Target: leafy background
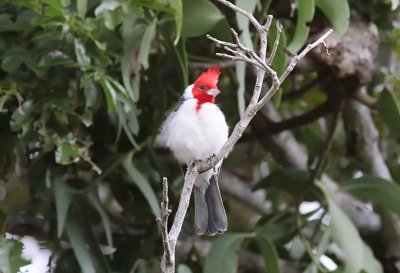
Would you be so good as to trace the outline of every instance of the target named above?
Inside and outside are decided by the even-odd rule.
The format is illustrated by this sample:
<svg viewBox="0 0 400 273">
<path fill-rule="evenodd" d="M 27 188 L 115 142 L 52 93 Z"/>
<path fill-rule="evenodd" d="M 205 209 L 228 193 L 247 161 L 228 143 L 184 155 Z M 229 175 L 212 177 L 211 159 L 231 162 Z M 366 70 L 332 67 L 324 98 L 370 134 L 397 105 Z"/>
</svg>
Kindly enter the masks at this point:
<svg viewBox="0 0 400 273">
<path fill-rule="evenodd" d="M 163 175 L 169 178 L 172 209 L 176 208 L 183 174 L 168 152 L 154 149 L 153 141 L 167 111 L 172 108 L 187 85 L 208 66 L 219 63 L 223 71 L 219 86 L 223 93 L 218 100 L 232 128 L 243 112 L 255 78 L 252 70 L 245 65 L 215 58 L 216 47 L 205 38 L 206 32 L 225 41 L 233 41 L 228 27 L 238 28 L 244 45 L 256 48 L 257 34 L 246 18 L 211 0 L 144 0 L 112 1 L 90 0 L 7 0 L 0 3 L 0 210 L 1 233 L 21 236 L 30 235 L 39 240 L 42 246 L 53 251 L 50 272 L 158 272 L 162 248 L 160 234 L 154 218 L 160 214 L 159 199 Z M 400 255 L 389 248 L 390 241 L 396 241 L 400 229 L 385 238 L 383 225 L 371 235 L 351 221 L 336 199 L 337 194 L 347 193 L 369 205 L 371 211 L 387 210 L 400 214 L 399 162 L 400 116 L 398 105 L 398 86 L 399 28 L 398 1 L 324 0 L 274 1 L 262 0 L 235 0 L 237 5 L 255 14 L 262 21 L 266 13 L 274 15 L 285 27 L 273 67 L 281 74 L 290 55 L 297 52 L 307 43 L 308 37 L 330 25 L 338 35 L 346 34 L 352 13 L 375 24 L 380 34 L 380 51 L 375 66 L 375 74 L 365 86 L 369 96 L 376 102 L 372 108 L 374 121 L 379 131 L 380 143 L 392 175 L 391 183 L 360 163 L 359 159 L 346 152 L 346 133 L 343 120 L 339 120 L 338 130 L 323 170 L 337 181 L 338 189 L 333 193 L 322 183 L 310 184 L 310 171 L 288 167 L 272 149 L 262 144 L 263 140 L 270 137 L 263 124 L 255 123 L 225 162 L 222 177 L 233 177 L 263 196 L 266 210 L 257 210 L 225 189 L 224 195 L 230 226 L 226 234 L 212 238 L 195 236 L 193 232 L 191 210 L 184 226 L 177 252 L 178 272 L 325 272 L 368 273 L 395 272 Z M 272 102 L 282 116 L 289 117 L 315 107 L 326 97 L 326 90 L 319 84 L 318 69 L 297 69 L 287 81 Z M 327 113 L 316 122 L 310 122 L 299 128 L 285 128 L 295 136 L 308 157 L 308 168 L 314 166 L 323 143 L 331 116 Z M 4 235 L 0 242 L 0 272 L 15 272 L 28 261 L 21 258 L 22 243 Z M 311 85 L 302 95 L 291 99 L 289 93 L 305 85 Z M 337 266 L 328 269 L 322 258 L 331 260 Z M 269 49 L 276 32 L 274 23 L 269 38 Z M 301 206 L 312 201 L 314 209 L 306 211 Z"/>
</svg>

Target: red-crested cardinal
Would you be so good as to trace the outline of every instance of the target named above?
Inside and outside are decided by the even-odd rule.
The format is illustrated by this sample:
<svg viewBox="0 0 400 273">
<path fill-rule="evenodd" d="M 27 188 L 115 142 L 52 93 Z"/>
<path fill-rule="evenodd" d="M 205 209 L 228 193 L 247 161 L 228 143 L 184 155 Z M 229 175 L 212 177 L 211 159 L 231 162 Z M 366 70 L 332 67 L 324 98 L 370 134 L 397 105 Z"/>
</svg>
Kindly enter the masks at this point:
<svg viewBox="0 0 400 273">
<path fill-rule="evenodd" d="M 212 67 L 198 77 L 193 84 L 188 86 L 185 90 L 174 110 L 167 117 L 156 140 L 157 144 L 169 148 L 179 162 L 188 165 L 195 161 L 209 158 L 220 151 L 221 148 L 228 138 L 228 128 L 224 115 L 215 103 L 215 98 L 220 92 L 217 88 L 217 84 L 220 73 L 219 67 Z M 218 233 L 224 233 L 227 229 L 227 219 L 220 192 L 218 182 L 219 173 L 222 161 L 213 168 L 206 172 L 200 174 L 195 183 L 194 191 L 195 213 L 195 232 L 199 235 L 203 234 L 214 235 Z"/>
</svg>

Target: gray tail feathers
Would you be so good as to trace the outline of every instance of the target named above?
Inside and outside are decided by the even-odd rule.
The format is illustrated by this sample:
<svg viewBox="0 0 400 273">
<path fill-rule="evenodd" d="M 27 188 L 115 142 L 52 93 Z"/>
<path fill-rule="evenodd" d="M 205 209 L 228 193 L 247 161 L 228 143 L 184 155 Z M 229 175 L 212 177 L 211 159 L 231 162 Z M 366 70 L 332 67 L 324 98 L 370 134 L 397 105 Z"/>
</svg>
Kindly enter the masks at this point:
<svg viewBox="0 0 400 273">
<path fill-rule="evenodd" d="M 220 234 L 225 232 L 227 229 L 227 218 L 225 210 L 223 204 L 220 192 L 218 183 L 215 176 L 212 176 L 210 180 L 210 184 L 208 188 L 203 192 L 200 187 L 194 187 L 195 215 L 195 230 L 196 234 L 201 235 L 205 233 L 212 236 L 218 233 Z"/>
</svg>

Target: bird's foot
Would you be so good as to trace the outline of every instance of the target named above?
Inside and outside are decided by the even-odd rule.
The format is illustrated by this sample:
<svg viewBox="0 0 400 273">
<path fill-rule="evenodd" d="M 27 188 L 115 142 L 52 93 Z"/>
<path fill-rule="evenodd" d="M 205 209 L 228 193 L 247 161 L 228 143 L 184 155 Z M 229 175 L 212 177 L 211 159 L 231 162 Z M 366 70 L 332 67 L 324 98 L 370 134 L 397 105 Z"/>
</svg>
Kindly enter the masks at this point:
<svg viewBox="0 0 400 273">
<path fill-rule="evenodd" d="M 190 169 L 188 168 L 192 168 L 195 166 L 193 165 L 200 164 L 204 161 L 200 159 L 196 159 L 198 160 L 192 160 L 188 163 L 187 164 L 187 168 Z"/>
<path fill-rule="evenodd" d="M 216 165 L 217 163 L 216 154 L 213 153 L 207 160 L 212 166 L 214 172 L 216 172 Z"/>
<path fill-rule="evenodd" d="M 191 160 L 188 164 L 187 162 L 187 167 L 188 169 L 194 167 L 194 166 L 197 162 L 197 160 Z"/>
</svg>

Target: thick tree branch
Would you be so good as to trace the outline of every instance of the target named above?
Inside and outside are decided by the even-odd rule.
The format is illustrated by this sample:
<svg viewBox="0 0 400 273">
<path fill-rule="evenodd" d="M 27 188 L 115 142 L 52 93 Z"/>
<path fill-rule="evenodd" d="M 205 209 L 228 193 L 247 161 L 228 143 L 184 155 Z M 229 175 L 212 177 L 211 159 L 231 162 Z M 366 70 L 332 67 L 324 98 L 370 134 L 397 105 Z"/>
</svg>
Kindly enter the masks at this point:
<svg viewBox="0 0 400 273">
<path fill-rule="evenodd" d="M 255 125 L 252 133 L 244 136 L 242 140 L 246 141 L 254 139 L 258 139 L 261 135 L 266 136 L 264 137 L 275 135 L 287 130 L 290 130 L 304 126 L 315 121 L 329 113 L 333 112 L 336 106 L 334 102 L 327 101 L 308 111 L 302 114 L 283 120 L 279 121 L 275 121 L 268 119 L 264 117 L 255 118 Z"/>
<path fill-rule="evenodd" d="M 318 77 L 306 83 L 297 89 L 292 90 L 288 92 L 285 92 L 282 96 L 282 100 L 287 100 L 296 99 L 302 97 L 305 93 L 318 84 L 318 83 L 321 79 L 321 77 Z"/>
<path fill-rule="evenodd" d="M 248 184 L 241 180 L 236 176 L 232 174 L 222 170 L 220 174 L 219 181 L 220 187 L 224 194 L 227 193 L 232 197 L 261 215 L 267 215 L 271 210 L 265 198 L 265 194 L 261 192 L 256 191 L 255 193 L 252 189 Z"/>
<path fill-rule="evenodd" d="M 362 233 L 368 234 L 377 232 L 381 226 L 381 223 L 379 215 L 372 211 L 360 201 L 356 200 L 348 194 L 341 192 L 337 192 L 338 186 L 328 175 L 323 174 L 321 180 L 327 187 L 329 191 L 335 193 L 335 200 L 351 219 Z M 260 143 L 269 151 L 273 154 L 273 155 L 282 165 L 294 167 L 300 169 L 307 169 L 308 156 L 290 131 L 285 131 L 278 134 L 264 138 L 259 138 Z M 278 122 L 280 117 L 274 106 L 268 103 L 261 111 L 262 115 L 271 120 Z"/>
<path fill-rule="evenodd" d="M 365 166 L 366 170 L 375 175 L 383 178 L 392 181 L 392 177 L 379 147 L 379 134 L 372 117 L 370 109 L 364 105 L 356 101 L 353 100 L 346 103 L 344 118 L 346 122 L 347 134 L 352 135 L 352 139 L 355 140 L 354 146 L 357 157 L 363 164 Z M 382 228 L 383 238 L 386 247 L 385 252 L 380 254 L 387 259 L 390 257 L 392 263 L 398 263 L 400 260 L 400 217 L 386 209 L 380 207 L 377 210 L 381 217 L 382 221 Z"/>
<path fill-rule="evenodd" d="M 313 109 L 310 110 L 300 115 L 292 117 L 288 119 L 283 120 L 279 122 L 271 122 L 264 127 L 266 128 L 260 129 L 271 135 L 274 134 L 279 133 L 285 130 L 289 130 L 297 128 L 305 125 L 315 121 L 329 113 L 333 111 L 333 106 L 331 101 L 327 100 Z"/>
</svg>

